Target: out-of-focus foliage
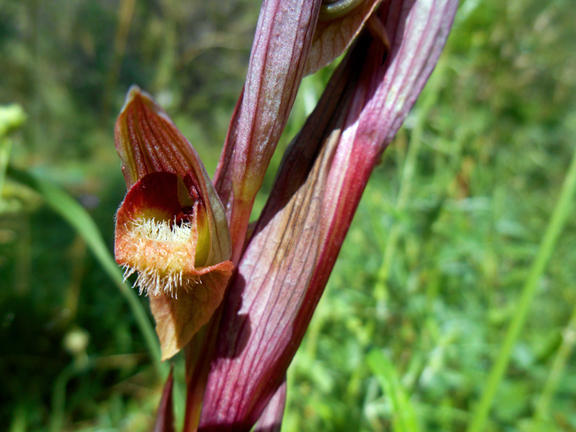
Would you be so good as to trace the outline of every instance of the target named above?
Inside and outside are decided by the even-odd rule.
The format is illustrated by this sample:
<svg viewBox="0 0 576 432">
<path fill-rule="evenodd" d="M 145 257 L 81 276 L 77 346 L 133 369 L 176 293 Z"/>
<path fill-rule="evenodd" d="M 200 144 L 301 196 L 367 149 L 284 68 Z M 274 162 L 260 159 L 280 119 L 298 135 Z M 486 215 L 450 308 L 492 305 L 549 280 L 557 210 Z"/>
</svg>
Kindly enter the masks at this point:
<svg viewBox="0 0 576 432">
<path fill-rule="evenodd" d="M 326 292 L 289 374 L 289 399 L 284 431 L 403 431 L 397 406 L 411 406 L 421 431 L 464 431 L 482 392 L 559 193 L 576 140 L 576 12 L 572 0 L 530 1 L 464 0 L 441 62 L 404 128 L 384 156 L 367 189 Z M 0 3 L 0 104 L 20 103 L 28 117 L 20 130 L 11 132 L 11 163 L 59 183 L 89 210 L 111 247 L 114 213 L 125 192 L 112 137 L 113 122 L 129 85 L 136 83 L 156 95 L 213 171 L 243 79 L 259 7 L 257 0 L 231 0 L 227 2 L 103 0 L 55 0 L 50 2 L 6 0 Z M 74 430 L 150 430 L 162 387 L 128 306 L 74 231 L 26 188 L 8 178 L 2 191 L 3 212 L 0 220 L 0 423 L 13 431 Z M 494 404 L 487 431 L 576 431 L 576 356 L 573 351 L 576 322 L 576 220 L 572 216 L 563 231 Z M 304 81 L 284 142 L 294 135 L 318 97 L 329 74 L 323 71 Z M 274 158 L 262 195 L 269 189 L 281 154 Z M 371 366 L 374 350 L 381 351 L 386 367 Z M 556 386 L 548 384 L 551 370 L 561 374 Z M 394 387 L 397 400 L 384 392 Z"/>
</svg>

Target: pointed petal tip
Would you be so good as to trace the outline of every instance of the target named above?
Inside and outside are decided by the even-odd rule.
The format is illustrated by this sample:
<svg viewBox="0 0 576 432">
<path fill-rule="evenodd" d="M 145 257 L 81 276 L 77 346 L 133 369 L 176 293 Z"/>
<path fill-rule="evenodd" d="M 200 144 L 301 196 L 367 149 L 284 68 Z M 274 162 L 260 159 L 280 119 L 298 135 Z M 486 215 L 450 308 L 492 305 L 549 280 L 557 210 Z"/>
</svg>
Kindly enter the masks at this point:
<svg viewBox="0 0 576 432">
<path fill-rule="evenodd" d="M 128 91 L 127 98 L 127 99 L 138 94 L 142 92 L 141 88 L 136 84 L 132 84 L 134 85 L 131 85 Z"/>
<path fill-rule="evenodd" d="M 128 107 L 132 105 L 134 102 L 139 100 L 144 106 L 162 118 L 170 124 L 174 124 L 172 120 L 151 94 L 141 89 L 137 84 L 133 84 L 129 89 L 126 95 L 125 101 L 123 107 L 122 107 L 117 121 L 119 121 L 122 116 L 126 111 Z"/>
<path fill-rule="evenodd" d="M 182 347 L 177 347 L 175 343 L 172 343 L 168 344 L 163 344 L 161 347 L 161 361 L 163 362 L 170 359 L 179 352 Z"/>
<path fill-rule="evenodd" d="M 227 261 L 218 265 L 216 269 L 203 275 L 198 279 L 198 283 L 179 293 L 177 298 L 162 294 L 162 295 L 150 295 L 150 305 L 152 313 L 156 321 L 156 331 L 160 341 L 163 361 L 170 358 L 188 344 L 192 338 L 203 326 L 207 324 L 216 310 L 221 304 L 228 281 L 231 276 L 231 262 Z"/>
<path fill-rule="evenodd" d="M 138 96 L 142 95 L 143 92 L 139 86 L 135 84 L 133 84 L 129 89 L 126 95 L 124 103 L 120 111 L 120 113 L 122 113 L 126 110 L 127 106 L 131 104 Z"/>
</svg>

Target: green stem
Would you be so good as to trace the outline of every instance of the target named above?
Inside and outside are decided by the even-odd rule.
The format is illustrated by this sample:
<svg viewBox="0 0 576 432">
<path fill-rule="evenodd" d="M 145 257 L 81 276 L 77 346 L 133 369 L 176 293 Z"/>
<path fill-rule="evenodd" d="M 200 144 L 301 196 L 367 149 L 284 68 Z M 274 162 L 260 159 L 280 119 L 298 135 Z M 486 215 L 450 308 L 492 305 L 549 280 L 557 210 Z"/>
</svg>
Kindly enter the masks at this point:
<svg viewBox="0 0 576 432">
<path fill-rule="evenodd" d="M 418 432 L 420 429 L 414 408 L 407 393 L 403 387 L 398 374 L 392 362 L 379 350 L 374 349 L 368 353 L 366 359 L 367 363 L 373 374 L 377 378 L 381 385 L 383 392 L 390 401 L 392 406 L 393 426 L 394 432 Z"/>
<path fill-rule="evenodd" d="M 544 422 L 548 421 L 550 408 L 553 397 L 559 384 L 567 362 L 573 350 L 576 343 L 576 306 L 573 310 L 572 315 L 568 324 L 563 331 L 563 339 L 554 359 L 552 364 L 551 369 L 536 407 L 534 418 L 534 422 L 531 430 L 535 432 L 542 430 Z"/>
<path fill-rule="evenodd" d="M 5 178 L 11 147 L 12 142 L 9 138 L 5 138 L 0 136 L 0 204 L 1 202 L 2 193 L 4 186 Z"/>
<path fill-rule="evenodd" d="M 469 426 L 468 432 L 479 432 L 483 431 L 495 396 L 509 363 L 511 353 L 526 320 L 527 314 L 538 288 L 538 283 L 554 250 L 555 245 L 571 209 L 572 199 L 576 190 L 576 152 L 575 150 L 569 170 L 565 178 L 559 198 L 553 211 L 551 219 L 547 227 L 535 260 L 532 265 L 520 299 L 497 358 L 488 378 L 483 394 Z"/>
<path fill-rule="evenodd" d="M 55 380 L 52 397 L 52 410 L 49 427 L 49 432 L 59 432 L 63 430 L 65 414 L 66 387 L 71 378 L 78 374 L 87 370 L 93 366 L 93 361 L 89 361 L 83 364 L 77 364 L 74 362 L 69 365 L 62 370 Z"/>
</svg>

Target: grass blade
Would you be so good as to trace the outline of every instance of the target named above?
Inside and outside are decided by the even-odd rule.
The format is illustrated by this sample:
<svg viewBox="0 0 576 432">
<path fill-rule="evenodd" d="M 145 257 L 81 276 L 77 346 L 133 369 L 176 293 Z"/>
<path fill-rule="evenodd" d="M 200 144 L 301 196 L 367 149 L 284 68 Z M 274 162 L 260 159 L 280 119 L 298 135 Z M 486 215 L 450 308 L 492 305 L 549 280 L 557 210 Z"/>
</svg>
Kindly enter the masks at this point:
<svg viewBox="0 0 576 432">
<path fill-rule="evenodd" d="M 550 411 L 552 406 L 552 402 L 566 369 L 567 364 L 574 350 L 576 343 L 576 306 L 572 313 L 571 319 L 563 331 L 563 339 L 554 359 L 547 379 L 540 397 L 537 403 L 530 432 L 536 432 L 544 429 L 545 424 L 550 421 Z"/>
<path fill-rule="evenodd" d="M 563 184 L 561 192 L 545 232 L 536 257 L 532 265 L 515 312 L 495 363 L 490 373 L 480 401 L 469 425 L 468 432 L 480 432 L 485 430 L 486 422 L 497 391 L 508 366 L 512 350 L 518 338 L 526 320 L 527 315 L 538 288 L 538 283 L 554 250 L 555 245 L 572 207 L 574 194 L 576 190 L 576 150 L 573 155 L 571 164 Z"/>
<path fill-rule="evenodd" d="M 394 429 L 397 432 L 415 432 L 419 431 L 418 424 L 414 409 L 403 387 L 398 378 L 398 375 L 391 361 L 383 355 L 381 351 L 374 349 L 368 354 L 367 359 L 368 365 L 380 383 L 385 394 L 389 397 L 392 404 Z"/>
</svg>

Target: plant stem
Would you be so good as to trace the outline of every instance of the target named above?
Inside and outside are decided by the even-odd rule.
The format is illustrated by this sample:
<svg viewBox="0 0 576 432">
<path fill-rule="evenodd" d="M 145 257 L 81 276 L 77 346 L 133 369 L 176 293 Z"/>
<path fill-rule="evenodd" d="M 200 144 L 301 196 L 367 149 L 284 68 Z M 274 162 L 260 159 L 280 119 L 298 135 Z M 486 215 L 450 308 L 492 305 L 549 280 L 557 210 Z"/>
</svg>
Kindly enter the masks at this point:
<svg viewBox="0 0 576 432">
<path fill-rule="evenodd" d="M 547 379 L 540 397 L 537 404 L 534 416 L 534 422 L 531 430 L 535 432 L 542 429 L 543 425 L 548 419 L 551 402 L 558 386 L 568 360 L 573 350 L 576 343 L 576 306 L 573 311 L 569 322 L 562 333 L 563 339 L 554 359 Z"/>
<path fill-rule="evenodd" d="M 390 360 L 379 350 L 374 349 L 368 353 L 366 360 L 369 367 L 374 375 L 380 383 L 384 393 L 391 403 L 392 407 L 392 420 L 394 432 L 417 432 L 420 430 L 414 408 L 407 393 L 401 384 L 398 374 Z"/>
<path fill-rule="evenodd" d="M 559 198 L 554 209 L 536 257 L 531 268 L 513 317 L 495 363 L 491 371 L 481 399 L 474 413 L 467 432 L 483 432 L 495 396 L 509 363 L 511 353 L 526 320 L 527 314 L 538 288 L 538 283 L 554 250 L 555 245 L 571 209 L 572 200 L 576 189 L 576 150 L 573 155 L 569 170 L 565 178 Z"/>
</svg>

